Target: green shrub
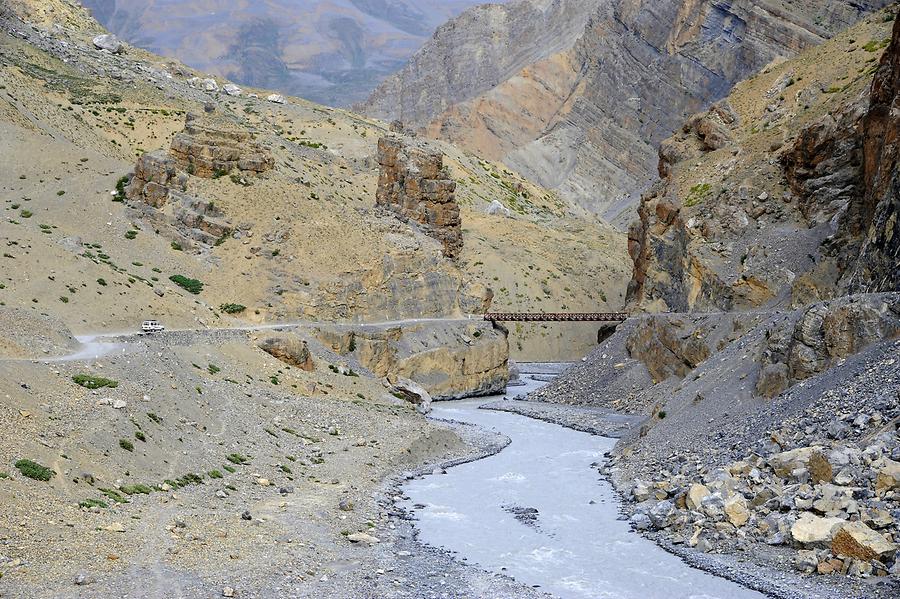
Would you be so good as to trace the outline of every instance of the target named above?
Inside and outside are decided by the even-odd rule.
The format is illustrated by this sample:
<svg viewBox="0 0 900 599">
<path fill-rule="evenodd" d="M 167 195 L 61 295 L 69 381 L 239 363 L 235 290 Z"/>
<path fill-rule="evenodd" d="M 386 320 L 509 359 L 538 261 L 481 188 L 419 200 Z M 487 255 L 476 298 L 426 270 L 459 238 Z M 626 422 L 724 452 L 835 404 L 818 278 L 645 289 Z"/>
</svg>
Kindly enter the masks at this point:
<svg viewBox="0 0 900 599">
<path fill-rule="evenodd" d="M 119 439 L 119 446 L 123 449 L 130 452 L 134 452 L 134 447 L 133 443 L 129 440 L 125 439 Z"/>
<path fill-rule="evenodd" d="M 157 415 L 154 413 L 147 413 L 147 417 L 152 421 L 157 424 L 162 424 L 162 418 Z"/>
<path fill-rule="evenodd" d="M 98 499 L 91 498 L 80 502 L 78 505 L 82 508 L 86 508 L 97 507 L 105 509 L 109 507 L 108 504 Z"/>
<path fill-rule="evenodd" d="M 204 284 L 198 280 L 185 277 L 181 275 L 171 275 L 170 280 L 190 293 L 194 294 L 198 294 L 202 291 Z"/>
<path fill-rule="evenodd" d="M 216 374 L 221 371 L 221 368 L 213 364 L 209 364 L 207 369 L 210 374 Z"/>
<path fill-rule="evenodd" d="M 132 485 L 121 486 L 121 490 L 122 492 L 129 496 L 139 494 L 151 494 L 153 491 L 153 489 L 146 485 L 142 484 L 136 484 Z"/>
<path fill-rule="evenodd" d="M 223 304 L 220 306 L 220 310 L 225 313 L 230 314 L 235 314 L 240 313 L 246 310 L 246 306 L 239 304 L 231 303 Z"/>
<path fill-rule="evenodd" d="M 113 202 L 125 202 L 125 187 L 129 182 L 129 176 L 122 176 L 117 182 L 115 188 L 116 191 L 113 197 Z"/>
<path fill-rule="evenodd" d="M 249 463 L 248 459 L 240 454 L 236 453 L 233 453 L 226 456 L 226 459 L 230 462 L 237 465 L 244 465 Z"/>
<path fill-rule="evenodd" d="M 235 473 L 237 469 L 232 466 L 228 465 L 224 465 L 223 468 L 224 469 L 230 473 Z"/>
<path fill-rule="evenodd" d="M 179 251 L 183 251 L 183 248 L 181 244 L 173 241 L 170 246 L 172 250 Z"/>
<path fill-rule="evenodd" d="M 208 473 L 208 476 L 212 479 L 219 479 L 223 478 L 223 474 L 218 470 L 213 470 Z"/>
<path fill-rule="evenodd" d="M 665 419 L 667 414 L 666 411 L 660 411 L 658 414 L 659 419 Z"/>
<path fill-rule="evenodd" d="M 117 381 L 96 376 L 83 374 L 72 376 L 73 381 L 77 384 L 88 389 L 98 389 L 106 387 L 111 388 L 117 388 L 119 383 Z"/>
<path fill-rule="evenodd" d="M 142 442 L 146 442 L 146 435 L 141 431 L 136 431 L 135 434 L 135 438 L 140 441 Z"/>
<path fill-rule="evenodd" d="M 33 216 L 33 212 L 29 211 L 30 210 L 23 209 L 20 213 L 20 217 L 26 219 L 30 218 Z"/>
<path fill-rule="evenodd" d="M 55 474 L 53 470 L 29 459 L 19 459 L 14 465 L 20 472 L 24 476 L 31 479 L 45 482 L 50 480 Z"/>
<path fill-rule="evenodd" d="M 102 286 L 107 286 L 107 282 L 102 278 L 98 278 L 97 281 L 98 284 Z"/>
<path fill-rule="evenodd" d="M 120 492 L 114 489 L 106 488 L 100 488 L 99 491 L 104 495 L 110 499 L 117 503 L 127 503 L 128 501 Z"/>
</svg>

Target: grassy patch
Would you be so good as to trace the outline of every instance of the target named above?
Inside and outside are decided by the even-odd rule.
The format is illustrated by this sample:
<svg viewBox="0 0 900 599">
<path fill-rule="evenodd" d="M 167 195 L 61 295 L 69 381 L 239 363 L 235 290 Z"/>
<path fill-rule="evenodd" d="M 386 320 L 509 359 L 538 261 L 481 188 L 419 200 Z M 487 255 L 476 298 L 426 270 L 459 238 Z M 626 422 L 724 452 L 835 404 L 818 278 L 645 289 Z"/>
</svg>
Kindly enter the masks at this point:
<svg viewBox="0 0 900 599">
<path fill-rule="evenodd" d="M 104 495 L 113 501 L 117 503 L 126 503 L 128 502 L 127 498 L 118 491 L 114 489 L 106 488 L 100 488 L 99 491 Z"/>
<path fill-rule="evenodd" d="M 53 470 L 29 459 L 19 459 L 14 465 L 20 472 L 24 476 L 31 479 L 46 482 L 50 480 L 55 474 Z"/>
<path fill-rule="evenodd" d="M 88 508 L 97 507 L 105 509 L 109 507 L 107 503 L 99 499 L 89 498 L 78 503 L 79 507 L 84 508 Z"/>
<path fill-rule="evenodd" d="M 106 387 L 110 388 L 114 388 L 118 387 L 118 382 L 114 380 L 104 378 L 92 375 L 80 374 L 72 377 L 72 380 L 77 384 L 88 389 L 98 389 Z"/>
<path fill-rule="evenodd" d="M 212 479 L 219 479 L 223 478 L 223 474 L 218 470 L 213 470 L 208 473 L 208 476 Z"/>
<path fill-rule="evenodd" d="M 122 486 L 121 489 L 122 493 L 130 496 L 140 494 L 145 494 L 150 495 L 153 491 L 153 489 L 146 485 L 142 484 L 135 484 L 131 485 Z"/>
<path fill-rule="evenodd" d="M 169 278 L 172 282 L 181 287 L 190 293 L 195 294 L 199 294 L 203 289 L 204 284 L 199 280 L 186 277 L 182 275 L 174 275 Z"/>
<path fill-rule="evenodd" d="M 684 203 L 684 207 L 692 207 L 704 201 L 711 191 L 713 187 L 708 183 L 701 183 L 692 187 Z"/>
<path fill-rule="evenodd" d="M 134 445 L 130 440 L 126 439 L 119 439 L 119 446 L 123 449 L 130 452 L 134 452 Z"/>
<path fill-rule="evenodd" d="M 147 413 L 147 417 L 152 421 L 157 424 L 162 424 L 162 418 L 157 415 L 154 413 Z"/>
</svg>

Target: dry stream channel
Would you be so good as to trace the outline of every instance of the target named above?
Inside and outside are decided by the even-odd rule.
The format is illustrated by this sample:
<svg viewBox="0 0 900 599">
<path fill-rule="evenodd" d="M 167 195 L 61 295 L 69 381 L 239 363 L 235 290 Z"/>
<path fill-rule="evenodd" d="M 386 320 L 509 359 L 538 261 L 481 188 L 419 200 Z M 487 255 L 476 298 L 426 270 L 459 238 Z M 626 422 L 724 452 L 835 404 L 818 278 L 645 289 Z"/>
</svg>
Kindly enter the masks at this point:
<svg viewBox="0 0 900 599">
<path fill-rule="evenodd" d="M 601 479 L 595 466 L 616 441 L 510 413 L 479 409 L 482 404 L 502 398 L 495 398 L 435 403 L 432 417 L 470 423 L 505 434 L 512 443 L 497 455 L 408 482 L 403 491 L 410 499 L 403 506 L 416 516 L 420 542 L 454 552 L 457 558 L 493 572 L 500 572 L 561 598 L 706 599 L 761 599 L 764 595 L 686 565 L 683 561 L 630 530 L 628 522 L 620 520 L 619 500 L 608 482 Z M 528 386 L 509 389 L 507 398 L 534 390 L 544 384 L 526 377 Z"/>
</svg>

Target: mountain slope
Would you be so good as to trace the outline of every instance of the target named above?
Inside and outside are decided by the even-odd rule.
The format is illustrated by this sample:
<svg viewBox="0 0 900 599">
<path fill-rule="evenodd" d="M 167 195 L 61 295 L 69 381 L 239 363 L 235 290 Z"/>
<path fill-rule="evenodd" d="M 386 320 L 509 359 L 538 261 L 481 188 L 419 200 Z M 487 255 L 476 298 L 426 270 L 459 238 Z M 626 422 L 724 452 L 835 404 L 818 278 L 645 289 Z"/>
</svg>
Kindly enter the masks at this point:
<svg viewBox="0 0 900 599">
<path fill-rule="evenodd" d="M 727 94 L 733 85 L 776 58 L 795 53 L 819 42 L 888 2 L 877 0 L 852 5 L 842 2 L 775 2 L 668 0 L 661 2 L 617 0 L 597 3 L 582 33 L 570 48 L 547 47 L 539 59 L 501 80 L 485 93 L 476 87 L 470 97 L 429 98 L 429 80 L 454 68 L 435 60 L 435 56 L 471 53 L 490 55 L 486 44 L 468 41 L 465 15 L 437 33 L 435 39 L 412 58 L 410 64 L 373 94 L 369 107 L 380 114 L 383 96 L 398 95 L 407 102 L 396 112 L 434 137 L 448 139 L 489 157 L 502 160 L 541 184 L 559 191 L 563 196 L 611 219 L 632 204 L 654 176 L 656 147 L 688 116 Z"/>
</svg>

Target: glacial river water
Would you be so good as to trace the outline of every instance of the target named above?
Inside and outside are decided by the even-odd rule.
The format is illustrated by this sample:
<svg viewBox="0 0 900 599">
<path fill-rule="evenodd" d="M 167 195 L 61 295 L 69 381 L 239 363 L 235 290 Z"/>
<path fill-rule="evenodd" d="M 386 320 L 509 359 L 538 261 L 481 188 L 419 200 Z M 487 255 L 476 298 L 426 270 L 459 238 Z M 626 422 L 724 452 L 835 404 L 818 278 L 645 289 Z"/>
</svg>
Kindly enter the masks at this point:
<svg viewBox="0 0 900 599">
<path fill-rule="evenodd" d="M 490 571 L 501 572 L 562 598 L 703 599 L 739 599 L 760 598 L 764 595 L 693 568 L 631 531 L 627 522 L 619 520 L 618 500 L 609 484 L 601 480 L 592 462 L 602 462 L 604 453 L 616 442 L 514 414 L 477 409 L 489 399 L 436 403 L 433 417 L 472 423 L 501 432 L 512 439 L 511 445 L 495 456 L 449 469 L 446 474 L 431 475 L 410 482 L 403 488 L 410 499 L 404 506 L 416 514 L 422 542 L 457 552 L 457 556 Z M 509 395 L 517 395 L 541 385 L 533 382 L 527 387 L 512 388 Z"/>
</svg>

